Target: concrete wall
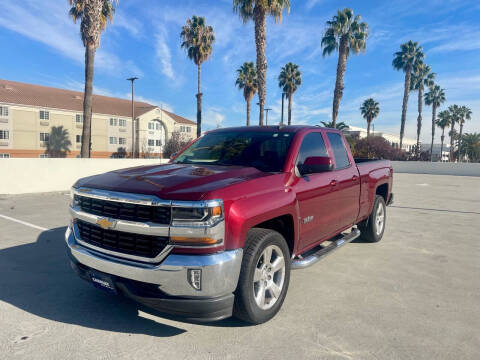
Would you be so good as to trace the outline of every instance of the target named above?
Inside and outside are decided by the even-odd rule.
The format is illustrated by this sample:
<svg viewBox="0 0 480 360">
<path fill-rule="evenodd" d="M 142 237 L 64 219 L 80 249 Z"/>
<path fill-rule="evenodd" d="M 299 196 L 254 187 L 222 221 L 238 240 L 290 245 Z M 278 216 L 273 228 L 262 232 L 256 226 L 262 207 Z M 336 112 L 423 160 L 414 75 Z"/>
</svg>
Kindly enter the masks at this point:
<svg viewBox="0 0 480 360">
<path fill-rule="evenodd" d="M 153 165 L 167 162 L 169 160 L 147 159 L 73 159 L 63 159 L 13 158 L 8 159 L 0 159 L 0 194 L 16 194 L 45 192 L 62 191 L 69 190 L 76 180 L 80 178 L 113 170 L 143 165 Z"/>
<path fill-rule="evenodd" d="M 392 161 L 392 165 L 394 169 L 394 172 L 401 173 L 429 174 L 442 175 L 473 176 L 480 176 L 480 163 L 452 163 L 405 161 Z"/>
</svg>

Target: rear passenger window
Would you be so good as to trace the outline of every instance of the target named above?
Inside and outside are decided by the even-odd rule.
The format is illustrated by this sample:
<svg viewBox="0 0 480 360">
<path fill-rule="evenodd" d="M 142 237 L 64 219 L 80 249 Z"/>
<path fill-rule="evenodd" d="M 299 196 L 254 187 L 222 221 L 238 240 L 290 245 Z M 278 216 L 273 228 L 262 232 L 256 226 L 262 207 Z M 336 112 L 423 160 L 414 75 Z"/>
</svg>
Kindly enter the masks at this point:
<svg viewBox="0 0 480 360">
<path fill-rule="evenodd" d="M 308 157 L 326 157 L 328 156 L 322 135 L 318 132 L 313 132 L 315 133 L 310 133 L 305 136 L 302 143 L 297 160 L 297 164 L 302 165 Z"/>
<path fill-rule="evenodd" d="M 350 163 L 344 142 L 339 134 L 335 133 L 327 133 L 328 138 L 335 156 L 336 165 L 336 169 L 340 169 L 348 167 Z"/>
</svg>

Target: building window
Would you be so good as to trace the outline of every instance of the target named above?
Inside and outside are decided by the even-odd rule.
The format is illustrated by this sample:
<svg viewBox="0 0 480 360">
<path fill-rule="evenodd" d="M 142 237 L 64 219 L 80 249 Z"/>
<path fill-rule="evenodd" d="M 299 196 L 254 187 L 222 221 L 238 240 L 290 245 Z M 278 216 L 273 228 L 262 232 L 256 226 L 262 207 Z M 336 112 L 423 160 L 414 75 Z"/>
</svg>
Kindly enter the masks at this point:
<svg viewBox="0 0 480 360">
<path fill-rule="evenodd" d="M 148 139 L 148 146 L 154 146 L 155 143 L 153 139 Z"/>
<path fill-rule="evenodd" d="M 110 137 L 109 140 L 110 144 L 117 144 L 117 137 Z"/>
<path fill-rule="evenodd" d="M 186 132 L 189 133 L 191 132 L 191 127 L 186 127 Z"/>
<path fill-rule="evenodd" d="M 0 140 L 8 140 L 9 138 L 9 131 L 7 130 L 0 130 Z"/>
<path fill-rule="evenodd" d="M 148 125 L 148 129 L 150 130 L 154 130 L 155 128 L 155 124 L 153 122 L 149 122 Z"/>
<path fill-rule="evenodd" d="M 117 139 L 119 140 L 119 144 L 121 145 L 125 145 L 126 143 L 126 138 L 119 137 L 121 138 Z"/>
<path fill-rule="evenodd" d="M 49 111 L 44 110 L 40 110 L 40 120 L 49 120 Z"/>
<path fill-rule="evenodd" d="M 124 127 L 126 127 L 127 126 L 126 121 L 125 119 L 119 119 L 118 122 L 119 122 L 119 126 Z"/>
<path fill-rule="evenodd" d="M 10 154 L 4 153 L 0 153 L 0 158 L 10 158 Z"/>
<path fill-rule="evenodd" d="M 76 135 L 76 143 L 81 143 L 82 141 L 82 135 Z"/>
<path fill-rule="evenodd" d="M 156 126 L 156 130 L 160 130 L 161 124 L 157 122 L 155 125 Z"/>
<path fill-rule="evenodd" d="M 0 117 L 8 117 L 9 111 L 8 107 L 6 106 L 0 106 Z"/>
<path fill-rule="evenodd" d="M 41 154 L 40 153 L 39 158 L 49 158 L 49 155 L 47 154 Z"/>
<path fill-rule="evenodd" d="M 118 124 L 118 119 L 116 118 L 110 118 L 110 126 L 117 126 Z"/>
<path fill-rule="evenodd" d="M 84 122 L 84 118 L 83 114 L 76 114 L 76 123 L 82 123 Z"/>
<path fill-rule="evenodd" d="M 49 133 L 40 133 L 40 141 L 48 141 L 49 139 Z"/>
<path fill-rule="evenodd" d="M 180 132 L 185 132 L 185 126 L 180 126 Z"/>
<path fill-rule="evenodd" d="M 157 146 L 161 146 L 162 144 L 161 145 L 161 140 L 155 140 L 155 145 Z"/>
</svg>

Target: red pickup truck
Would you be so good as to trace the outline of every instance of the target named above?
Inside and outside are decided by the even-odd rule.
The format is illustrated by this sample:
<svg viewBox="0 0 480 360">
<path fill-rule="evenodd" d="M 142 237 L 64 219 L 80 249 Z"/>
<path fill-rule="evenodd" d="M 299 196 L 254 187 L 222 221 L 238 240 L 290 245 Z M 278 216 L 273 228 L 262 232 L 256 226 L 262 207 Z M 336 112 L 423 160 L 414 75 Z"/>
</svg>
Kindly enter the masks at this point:
<svg viewBox="0 0 480 360">
<path fill-rule="evenodd" d="M 366 242 L 378 242 L 382 237 L 385 229 L 386 207 L 393 199 L 392 188 L 393 170 L 388 160 L 354 160 L 342 132 L 332 129 L 307 126 L 230 127 L 211 131 L 194 141 L 166 164 L 125 169 L 80 179 L 72 188 L 71 223 L 65 235 L 72 266 L 80 276 L 100 288 L 125 295 L 155 309 L 197 320 L 219 320 L 233 315 L 248 322 L 261 323 L 270 319 L 279 311 L 287 293 L 291 270 L 311 265 L 330 252 L 360 236 Z"/>
</svg>

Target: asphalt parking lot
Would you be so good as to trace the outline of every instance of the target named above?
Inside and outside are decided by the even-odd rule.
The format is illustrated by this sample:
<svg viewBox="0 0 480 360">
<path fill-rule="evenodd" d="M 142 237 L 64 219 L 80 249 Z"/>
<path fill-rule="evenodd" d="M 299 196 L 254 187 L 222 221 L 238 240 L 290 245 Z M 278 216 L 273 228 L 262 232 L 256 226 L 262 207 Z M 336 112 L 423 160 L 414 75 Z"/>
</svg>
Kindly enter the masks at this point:
<svg viewBox="0 0 480 360">
<path fill-rule="evenodd" d="M 179 318 L 163 316 L 123 298 L 112 296 L 77 278 L 69 266 L 65 253 L 63 236 L 68 219 L 67 206 L 70 198 L 63 193 L 0 197 L 0 359 L 192 359 L 478 359 L 480 355 L 480 201 L 480 178 L 454 176 L 395 174 L 395 204 L 388 208 L 387 228 L 383 240 L 378 244 L 351 243 L 310 268 L 293 272 L 288 294 L 282 310 L 271 322 L 257 326 L 248 326 L 231 319 L 209 324 L 186 323 Z"/>
</svg>

